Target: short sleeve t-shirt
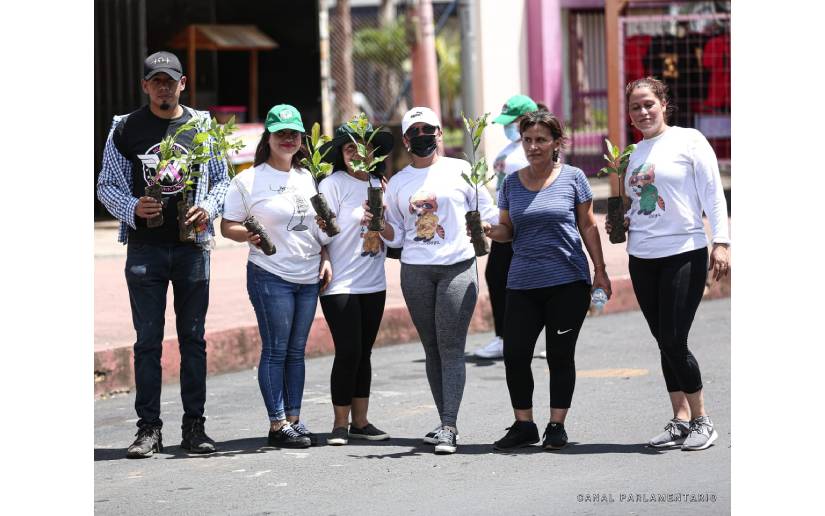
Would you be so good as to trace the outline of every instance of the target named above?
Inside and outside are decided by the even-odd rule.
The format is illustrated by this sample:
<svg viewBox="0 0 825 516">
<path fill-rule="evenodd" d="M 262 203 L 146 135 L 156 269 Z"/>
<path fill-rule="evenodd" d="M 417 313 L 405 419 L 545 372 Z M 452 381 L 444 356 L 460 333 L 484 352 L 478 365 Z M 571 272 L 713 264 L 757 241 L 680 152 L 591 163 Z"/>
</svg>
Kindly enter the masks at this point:
<svg viewBox="0 0 825 516">
<path fill-rule="evenodd" d="M 476 257 L 473 247 L 466 233 L 466 212 L 475 209 L 476 196 L 475 189 L 465 182 L 461 174 L 470 174 L 470 164 L 466 161 L 448 157 L 440 157 L 435 163 L 425 168 L 416 168 L 410 165 L 393 175 L 388 184 L 385 195 L 386 211 L 386 220 L 394 229 L 394 238 L 386 244 L 392 247 L 404 246 L 401 261 L 406 264 L 450 265 Z M 498 212 L 486 187 L 478 187 L 478 204 L 482 219 L 492 223 L 498 223 Z"/>
<path fill-rule="evenodd" d="M 174 119 L 162 119 L 153 114 L 148 106 L 143 106 L 122 119 L 115 128 L 112 138 L 117 150 L 132 163 L 132 195 L 138 198 L 145 196 L 145 189 L 149 185 L 159 181 L 164 202 L 163 214 L 164 224 L 159 228 L 147 228 L 147 219 L 135 217 L 136 229 L 129 228 L 128 241 L 133 242 L 172 243 L 179 242 L 176 204 L 181 199 L 185 184 L 183 176 L 176 167 L 174 160 L 162 171 L 158 171 L 160 143 L 163 138 L 176 132 L 178 128 L 191 119 L 191 114 L 188 109 L 184 109 L 182 116 Z M 176 148 L 184 155 L 191 146 L 195 131 L 191 130 L 176 137 Z"/>
<path fill-rule="evenodd" d="M 514 255 L 510 266 L 506 288 L 521 290 L 547 287 L 579 281 L 591 282 L 587 259 L 582 248 L 582 241 L 577 227 L 576 206 L 592 200 L 592 191 L 584 173 L 579 169 L 565 164 L 552 184 L 538 192 L 531 191 L 524 187 L 517 173 L 509 175 L 505 180 L 499 195 L 499 208 L 508 211 L 514 229 L 512 246 Z"/>
<path fill-rule="evenodd" d="M 337 171 L 320 182 L 319 190 L 324 196 L 331 210 L 337 214 L 337 221 L 341 229 L 340 233 L 333 237 L 327 246 L 333 271 L 333 280 L 320 295 L 347 294 L 362 294 L 378 292 L 386 290 L 386 281 L 384 263 L 386 255 L 385 246 L 377 231 L 369 231 L 361 224 L 364 214 L 363 204 L 367 197 L 368 181 L 355 178 L 344 171 Z"/>
<path fill-rule="evenodd" d="M 289 172 L 277 170 L 264 163 L 240 173 L 231 181 L 225 199 L 223 217 L 228 220 L 242 222 L 251 214 L 262 224 L 275 245 L 277 252 L 269 257 L 256 247 L 249 244 L 249 261 L 287 281 L 300 284 L 310 284 L 318 282 L 321 248 L 328 240 L 315 221 L 315 212 L 309 200 L 316 192 L 314 180 L 307 170 L 293 167 Z"/>
<path fill-rule="evenodd" d="M 521 139 L 514 142 L 510 142 L 496 157 L 493 164 L 493 168 L 497 175 L 496 192 L 500 191 L 504 180 L 508 175 L 529 165 L 524 150 Z"/>
</svg>

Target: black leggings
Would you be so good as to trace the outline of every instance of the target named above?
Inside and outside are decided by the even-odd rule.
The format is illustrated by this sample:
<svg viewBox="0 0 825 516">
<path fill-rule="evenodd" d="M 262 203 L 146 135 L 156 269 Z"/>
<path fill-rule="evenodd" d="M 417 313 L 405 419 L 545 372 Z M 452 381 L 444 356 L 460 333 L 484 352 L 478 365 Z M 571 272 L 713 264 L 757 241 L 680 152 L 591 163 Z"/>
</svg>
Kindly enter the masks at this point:
<svg viewBox="0 0 825 516">
<path fill-rule="evenodd" d="M 687 338 L 697 309 L 703 295 L 707 273 L 708 252 L 706 248 L 655 259 L 642 259 L 630 255 L 629 260 L 629 271 L 637 300 L 660 350 L 662 368 L 668 392 L 695 393 L 703 388 L 698 362 L 688 348 Z"/>
<path fill-rule="evenodd" d="M 501 243 L 493 241 L 491 247 L 485 271 L 485 277 L 489 292 L 491 307 L 493 315 L 495 335 L 500 337 L 503 336 L 506 305 L 506 283 L 509 270 L 513 255 L 512 244 L 509 242 L 505 243 Z"/>
<path fill-rule="evenodd" d="M 524 410 L 532 408 L 532 397 L 534 385 L 531 365 L 535 345 L 542 329 L 546 329 L 547 360 L 550 371 L 550 408 L 570 408 L 576 377 L 574 354 L 578 335 L 590 304 L 590 286 L 582 280 L 572 283 L 544 288 L 521 290 L 507 289 L 506 311 L 504 333 L 504 358 L 507 384 L 513 408 Z"/>
<path fill-rule="evenodd" d="M 353 398 L 369 398 L 371 381 L 371 350 L 377 335 L 384 310 L 386 291 L 374 293 L 362 294 L 337 294 L 320 297 L 322 309 L 333 339 L 335 350 L 335 356 L 331 373 L 331 395 L 333 404 L 337 406 L 350 406 Z"/>
</svg>

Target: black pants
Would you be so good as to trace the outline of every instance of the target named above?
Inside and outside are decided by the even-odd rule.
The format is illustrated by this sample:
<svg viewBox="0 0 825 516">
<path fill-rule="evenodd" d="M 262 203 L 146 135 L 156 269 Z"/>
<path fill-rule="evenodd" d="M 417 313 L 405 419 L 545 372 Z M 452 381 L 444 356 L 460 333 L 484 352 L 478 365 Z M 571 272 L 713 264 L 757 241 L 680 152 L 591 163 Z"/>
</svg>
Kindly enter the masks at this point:
<svg viewBox="0 0 825 516">
<path fill-rule="evenodd" d="M 547 361 L 550 371 L 550 408 L 570 408 L 576 377 L 574 354 L 578 335 L 590 304 L 590 287 L 584 280 L 545 288 L 521 290 L 507 289 L 506 310 L 504 332 L 504 358 L 507 384 L 513 409 L 532 409 L 533 379 L 531 365 L 536 341 L 542 330 L 546 330 Z"/>
<path fill-rule="evenodd" d="M 506 283 L 511 261 L 513 256 L 512 244 L 510 242 L 502 243 L 492 241 L 489 255 L 485 271 L 485 277 L 489 292 L 491 305 L 494 321 L 495 336 L 503 336 L 506 305 Z"/>
<path fill-rule="evenodd" d="M 353 398 L 369 398 L 371 381 L 371 350 L 377 335 L 384 310 L 386 291 L 365 294 L 337 294 L 320 297 L 322 309 L 333 339 L 335 348 L 335 356 L 331 373 L 331 395 L 333 404 L 337 406 L 350 406 Z"/>
<path fill-rule="evenodd" d="M 698 362 L 688 348 L 687 339 L 697 309 L 703 295 L 707 273 L 708 253 L 706 247 L 696 250 L 658 259 L 642 259 L 630 255 L 629 260 L 629 271 L 637 300 L 660 350 L 662 368 L 668 392 L 695 393 L 703 388 Z"/>
<path fill-rule="evenodd" d="M 134 347 L 134 366 L 136 390 L 135 408 L 139 419 L 137 425 L 163 426 L 160 414 L 161 383 L 162 377 L 161 358 L 168 284 L 172 283 L 177 335 L 180 352 L 180 388 L 185 421 L 203 417 L 206 394 L 206 362 L 205 321 L 209 298 L 210 252 L 192 244 L 157 244 L 130 242 L 127 248 L 125 273 L 130 299 L 133 322 L 137 337 Z"/>
</svg>

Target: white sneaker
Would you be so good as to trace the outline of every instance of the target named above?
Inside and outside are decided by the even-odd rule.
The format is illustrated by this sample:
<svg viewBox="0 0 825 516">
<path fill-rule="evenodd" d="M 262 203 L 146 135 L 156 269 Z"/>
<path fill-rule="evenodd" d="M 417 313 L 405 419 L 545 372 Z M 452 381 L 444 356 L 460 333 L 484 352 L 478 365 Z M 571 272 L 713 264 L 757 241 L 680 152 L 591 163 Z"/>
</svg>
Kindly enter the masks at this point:
<svg viewBox="0 0 825 516">
<path fill-rule="evenodd" d="M 492 341 L 485 346 L 476 350 L 473 354 L 477 357 L 484 358 L 503 358 L 503 340 L 499 337 L 495 337 Z"/>
</svg>

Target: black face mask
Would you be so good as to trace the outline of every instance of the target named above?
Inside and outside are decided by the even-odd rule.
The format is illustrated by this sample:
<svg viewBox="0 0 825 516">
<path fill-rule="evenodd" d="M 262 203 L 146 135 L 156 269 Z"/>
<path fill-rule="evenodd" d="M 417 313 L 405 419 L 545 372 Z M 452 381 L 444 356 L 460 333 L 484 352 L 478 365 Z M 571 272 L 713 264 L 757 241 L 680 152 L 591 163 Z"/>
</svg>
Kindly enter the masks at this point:
<svg viewBox="0 0 825 516">
<path fill-rule="evenodd" d="M 420 157 L 426 157 L 432 154 L 437 148 L 436 135 L 422 135 L 418 135 L 410 138 L 410 152 Z"/>
</svg>

